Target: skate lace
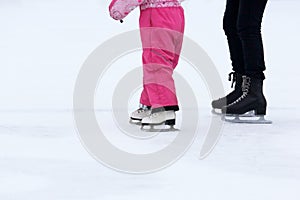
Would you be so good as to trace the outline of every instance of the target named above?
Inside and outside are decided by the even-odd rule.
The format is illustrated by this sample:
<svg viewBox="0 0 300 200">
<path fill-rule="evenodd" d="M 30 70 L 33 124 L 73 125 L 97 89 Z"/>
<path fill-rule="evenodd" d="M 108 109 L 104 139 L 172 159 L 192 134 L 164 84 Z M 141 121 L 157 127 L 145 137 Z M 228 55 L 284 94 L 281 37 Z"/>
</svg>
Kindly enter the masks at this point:
<svg viewBox="0 0 300 200">
<path fill-rule="evenodd" d="M 251 81 L 250 77 L 244 76 L 243 75 L 242 90 L 243 94 L 236 100 L 232 103 L 227 106 L 230 106 L 240 102 L 241 101 L 248 95 L 251 82 Z"/>
<path fill-rule="evenodd" d="M 157 113 L 153 113 L 148 117 L 151 119 L 155 118 L 159 115 Z"/>
<path fill-rule="evenodd" d="M 137 111 L 138 113 L 142 113 L 146 111 L 147 110 L 143 108 L 139 108 Z"/>
<path fill-rule="evenodd" d="M 236 75 L 237 77 L 236 72 L 232 72 L 228 74 L 228 81 L 232 81 L 231 88 L 233 88 L 235 83 L 236 83 Z M 222 99 L 227 98 L 227 96 L 225 97 L 217 99 L 220 100 L 224 100 Z"/>
<path fill-rule="evenodd" d="M 233 88 L 233 87 L 236 82 L 236 73 L 235 72 L 231 72 L 230 74 L 229 72 L 228 79 L 230 81 L 232 81 L 231 88 Z"/>
</svg>

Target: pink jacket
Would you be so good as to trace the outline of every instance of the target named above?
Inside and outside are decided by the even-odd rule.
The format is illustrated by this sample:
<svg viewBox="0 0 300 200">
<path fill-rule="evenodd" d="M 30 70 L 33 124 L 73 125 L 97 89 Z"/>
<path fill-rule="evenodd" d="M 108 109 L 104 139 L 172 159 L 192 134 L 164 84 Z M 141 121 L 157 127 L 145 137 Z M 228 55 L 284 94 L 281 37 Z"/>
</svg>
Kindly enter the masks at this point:
<svg viewBox="0 0 300 200">
<path fill-rule="evenodd" d="M 141 10 L 143 10 L 149 8 L 168 7 L 178 7 L 183 0 L 112 0 L 111 5 L 110 3 L 109 9 L 110 15 L 113 19 L 118 20 L 124 19 L 129 13 L 137 7 L 140 6 Z"/>
</svg>

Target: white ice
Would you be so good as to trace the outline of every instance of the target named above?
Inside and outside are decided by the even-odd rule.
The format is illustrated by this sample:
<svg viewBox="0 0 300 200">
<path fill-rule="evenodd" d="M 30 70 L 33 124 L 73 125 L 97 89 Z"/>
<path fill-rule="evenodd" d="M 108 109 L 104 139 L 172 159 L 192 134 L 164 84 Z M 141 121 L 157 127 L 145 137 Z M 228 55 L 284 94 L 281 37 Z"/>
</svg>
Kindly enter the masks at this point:
<svg viewBox="0 0 300 200">
<path fill-rule="evenodd" d="M 200 124 L 198 138 L 186 154 L 172 166 L 156 173 L 145 175 L 135 175 L 120 173 L 101 165 L 88 154 L 81 144 L 76 131 L 72 113 L 72 98 L 75 81 L 82 64 L 89 54 L 100 44 L 113 36 L 138 27 L 138 9 L 129 15 L 123 24 L 114 21 L 109 17 L 107 9 L 109 1 L 97 0 L 62 0 L 58 1 L 42 0 L 0 0 L 0 140 L 0 200 L 54 200 L 91 200 L 95 199 L 108 200 L 169 199 L 242 200 L 296 200 L 300 199 L 300 124 L 299 66 L 300 28 L 300 1 L 292 0 L 269 0 L 263 21 L 263 35 L 267 67 L 264 91 L 268 100 L 268 118 L 273 121 L 273 125 L 256 125 L 224 124 L 222 136 L 213 152 L 204 160 L 198 159 L 203 138 L 209 126 L 210 110 L 209 106 L 211 99 L 202 80 L 195 80 L 193 87 L 198 98 Z M 230 90 L 229 83 L 226 79 L 230 69 L 230 64 L 226 41 L 222 28 L 222 17 L 226 0 L 187 0 L 184 4 L 186 16 L 186 35 L 201 45 L 213 60 L 222 78 L 226 91 Z M 152 151 L 164 147 L 174 136 L 170 134 L 161 134 L 151 141 L 137 141 L 127 138 L 119 132 L 111 116 L 109 97 L 118 79 L 126 69 L 140 64 L 139 54 L 126 58 L 127 62 L 116 62 L 113 67 L 120 68 L 117 78 L 112 71 L 106 78 L 109 88 L 100 90 L 106 94 L 106 100 L 96 95 L 97 116 L 105 126 L 105 134 L 119 147 L 136 153 Z M 129 103 L 130 110 L 137 104 L 138 94 L 134 94 Z M 186 63 L 182 60 L 176 71 L 184 74 Z M 132 58 L 138 58 L 131 62 Z"/>
</svg>

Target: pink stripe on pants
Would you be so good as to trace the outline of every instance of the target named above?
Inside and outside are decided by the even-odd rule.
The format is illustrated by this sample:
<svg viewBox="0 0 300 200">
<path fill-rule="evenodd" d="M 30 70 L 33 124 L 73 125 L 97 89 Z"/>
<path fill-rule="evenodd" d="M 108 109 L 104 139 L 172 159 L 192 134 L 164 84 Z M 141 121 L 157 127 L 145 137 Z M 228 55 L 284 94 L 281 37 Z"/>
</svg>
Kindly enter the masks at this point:
<svg viewBox="0 0 300 200">
<path fill-rule="evenodd" d="M 154 108 L 178 106 L 174 82 L 172 75 L 175 68 L 177 66 L 182 45 L 184 28 L 184 12 L 182 7 L 165 7 L 163 8 L 149 8 L 141 11 L 140 20 L 141 37 L 143 48 L 143 89 L 140 100 L 141 104 Z"/>
</svg>

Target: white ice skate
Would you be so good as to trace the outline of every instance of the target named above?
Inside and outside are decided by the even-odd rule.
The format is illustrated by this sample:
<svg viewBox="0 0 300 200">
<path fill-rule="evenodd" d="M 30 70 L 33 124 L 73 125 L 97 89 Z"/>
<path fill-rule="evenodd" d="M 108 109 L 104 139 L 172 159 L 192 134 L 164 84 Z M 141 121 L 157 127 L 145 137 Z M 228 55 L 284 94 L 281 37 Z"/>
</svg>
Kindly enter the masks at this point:
<svg viewBox="0 0 300 200">
<path fill-rule="evenodd" d="M 157 131 L 161 132 L 168 131 L 178 131 L 174 127 L 176 119 L 175 111 L 160 111 L 162 112 L 157 112 L 153 113 L 149 116 L 143 118 L 141 122 L 142 126 L 141 129 L 147 131 Z M 158 126 L 159 125 L 167 125 L 170 127 L 168 128 L 164 127 L 154 128 Z M 150 127 L 149 129 L 145 128 L 145 126 L 149 126 Z"/>
<path fill-rule="evenodd" d="M 130 120 L 129 122 L 132 124 L 141 124 L 142 119 L 148 116 L 150 116 L 151 112 L 151 110 L 145 106 L 141 106 L 140 108 L 135 111 L 131 113 Z"/>
</svg>

